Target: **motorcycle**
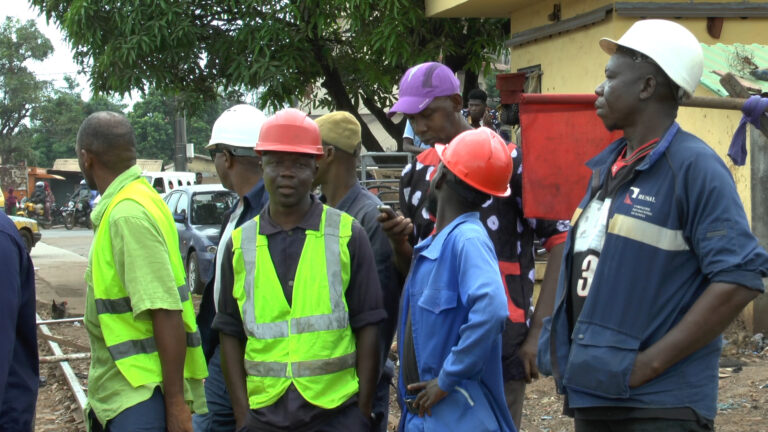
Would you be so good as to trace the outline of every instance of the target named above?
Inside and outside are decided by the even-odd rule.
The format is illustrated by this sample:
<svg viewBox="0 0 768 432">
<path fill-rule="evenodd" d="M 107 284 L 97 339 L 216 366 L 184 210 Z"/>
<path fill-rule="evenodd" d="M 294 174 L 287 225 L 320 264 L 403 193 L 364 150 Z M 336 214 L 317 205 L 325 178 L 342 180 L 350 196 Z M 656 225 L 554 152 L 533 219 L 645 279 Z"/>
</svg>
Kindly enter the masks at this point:
<svg viewBox="0 0 768 432">
<path fill-rule="evenodd" d="M 90 217 L 91 209 L 91 205 L 86 201 L 72 197 L 65 208 L 62 209 L 65 228 L 69 230 L 76 226 L 80 226 L 91 229 L 92 225 Z"/>
<path fill-rule="evenodd" d="M 55 204 L 51 206 L 49 218 L 46 218 L 45 213 L 45 206 L 42 204 L 37 204 L 27 200 L 22 200 L 21 205 L 17 211 L 17 216 L 21 216 L 36 220 L 41 227 L 45 229 L 49 229 L 54 225 L 61 224 L 65 224 L 65 221 L 63 209 L 55 205 Z"/>
</svg>

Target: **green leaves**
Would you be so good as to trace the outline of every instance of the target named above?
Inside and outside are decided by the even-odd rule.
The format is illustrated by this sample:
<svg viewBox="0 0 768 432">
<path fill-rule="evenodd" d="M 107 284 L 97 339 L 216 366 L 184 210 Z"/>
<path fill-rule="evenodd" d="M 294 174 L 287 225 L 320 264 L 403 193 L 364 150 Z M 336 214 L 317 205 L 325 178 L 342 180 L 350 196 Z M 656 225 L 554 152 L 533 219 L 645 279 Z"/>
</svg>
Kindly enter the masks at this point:
<svg viewBox="0 0 768 432">
<path fill-rule="evenodd" d="M 191 114 L 215 99 L 219 91 L 259 91 L 258 105 L 275 109 L 304 100 L 313 106 L 358 112 L 362 100 L 380 114 L 392 104 L 393 92 L 402 73 L 410 66 L 425 61 L 443 59 L 455 70 L 467 69 L 477 73 L 502 46 L 504 37 L 499 20 L 428 19 L 424 16 L 424 0 L 189 0 L 185 1 L 161 0 L 31 0 L 32 4 L 63 27 L 82 67 L 89 68 L 93 88 L 97 92 L 125 94 L 133 90 L 146 91 L 151 88 L 181 96 L 184 109 Z M 379 115 L 391 137 L 400 140 L 401 128 Z M 369 150 L 381 148 L 364 124 L 364 143 Z"/>
<path fill-rule="evenodd" d="M 27 121 L 31 112 L 42 100 L 49 83 L 38 79 L 24 64 L 29 60 L 41 61 L 48 57 L 53 50 L 52 44 L 37 28 L 33 20 L 22 23 L 8 16 L 0 27 L 0 157 L 5 165 L 22 161 L 33 154 L 28 149 L 29 139 Z"/>
</svg>

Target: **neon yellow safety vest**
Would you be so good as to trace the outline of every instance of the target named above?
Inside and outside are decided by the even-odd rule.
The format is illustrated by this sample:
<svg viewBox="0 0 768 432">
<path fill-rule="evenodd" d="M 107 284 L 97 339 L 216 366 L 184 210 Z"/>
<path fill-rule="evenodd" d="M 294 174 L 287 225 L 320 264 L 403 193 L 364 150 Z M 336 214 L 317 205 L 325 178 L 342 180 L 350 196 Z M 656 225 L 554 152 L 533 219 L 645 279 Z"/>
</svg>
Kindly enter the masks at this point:
<svg viewBox="0 0 768 432">
<path fill-rule="evenodd" d="M 174 221 L 166 204 L 144 178 L 139 178 L 122 188 L 110 203 L 104 214 L 95 236 L 92 255 L 92 273 L 94 294 L 99 321 L 107 348 L 121 373 L 133 387 L 162 382 L 162 370 L 153 334 L 152 321 L 134 320 L 130 299 L 115 269 L 111 242 L 109 216 L 115 205 L 124 200 L 134 200 L 149 212 L 164 237 L 170 255 L 171 263 L 182 306 L 182 316 L 186 333 L 187 349 L 185 359 L 184 378 L 201 379 L 207 377 L 207 368 L 201 345 L 201 338 L 196 325 L 195 314 L 185 276 L 184 268 L 179 251 L 178 236 Z"/>
<path fill-rule="evenodd" d="M 271 405 L 279 399 L 292 383 L 302 396 L 313 405 L 326 409 L 336 408 L 359 391 L 356 370 L 356 344 L 349 322 L 349 314 L 345 296 L 350 274 L 350 259 L 347 245 L 351 236 L 353 217 L 324 205 L 319 231 L 306 230 L 306 238 L 295 275 L 291 307 L 287 302 L 270 255 L 266 236 L 259 234 L 259 216 L 232 232 L 234 281 L 233 294 L 238 303 L 247 339 L 244 364 L 247 375 L 247 388 L 250 408 L 257 409 Z"/>
</svg>

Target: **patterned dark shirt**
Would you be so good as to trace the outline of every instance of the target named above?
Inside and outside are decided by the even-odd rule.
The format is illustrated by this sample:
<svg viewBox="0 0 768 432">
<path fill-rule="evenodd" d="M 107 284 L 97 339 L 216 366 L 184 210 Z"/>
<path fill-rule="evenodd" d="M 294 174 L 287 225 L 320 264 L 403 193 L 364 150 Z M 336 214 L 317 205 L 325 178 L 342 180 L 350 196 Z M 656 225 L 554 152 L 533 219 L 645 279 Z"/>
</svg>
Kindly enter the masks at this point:
<svg viewBox="0 0 768 432">
<path fill-rule="evenodd" d="M 522 153 L 514 144 L 508 144 L 514 163 L 514 172 L 510 182 L 512 193 L 510 197 L 501 199 L 493 197 L 480 209 L 480 218 L 494 245 L 507 294 L 509 319 L 503 335 L 502 361 L 505 381 L 524 379 L 524 371 L 522 363 L 517 354 L 520 346 L 526 338 L 534 305 L 532 301 L 535 277 L 534 239 L 538 238 L 546 249 L 564 242 L 569 228 L 569 222 L 525 218 L 522 207 Z M 415 244 L 431 235 L 434 230 L 434 218 L 426 209 L 426 197 L 431 179 L 435 176 L 440 160 L 433 147 L 421 153 L 403 170 L 400 182 L 400 208 L 404 215 L 413 221 L 414 229 L 411 242 Z"/>
<path fill-rule="evenodd" d="M 482 118 L 481 121 L 482 126 L 492 128 L 496 132 L 501 135 L 502 131 L 502 125 L 499 119 L 498 112 L 494 109 L 490 110 L 490 114 L 492 121 L 492 125 L 487 125 L 483 123 Z M 464 108 L 461 112 L 462 115 L 469 124 L 472 125 L 472 122 L 470 116 L 469 109 Z"/>
</svg>

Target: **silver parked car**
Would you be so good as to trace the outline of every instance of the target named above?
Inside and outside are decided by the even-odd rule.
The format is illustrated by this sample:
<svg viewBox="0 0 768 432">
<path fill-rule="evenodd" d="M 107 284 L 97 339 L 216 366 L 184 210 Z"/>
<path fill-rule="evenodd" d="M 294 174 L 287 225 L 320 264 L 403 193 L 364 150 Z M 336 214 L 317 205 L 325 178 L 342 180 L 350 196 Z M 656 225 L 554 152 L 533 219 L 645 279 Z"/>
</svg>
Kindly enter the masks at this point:
<svg viewBox="0 0 768 432">
<path fill-rule="evenodd" d="M 179 187 L 168 193 L 164 198 L 172 213 L 178 230 L 180 251 L 185 264 L 188 284 L 193 293 L 201 294 L 205 285 L 212 279 L 214 272 L 213 263 L 215 258 L 221 226 L 224 214 L 236 202 L 237 196 L 234 192 L 228 190 L 221 185 L 195 185 Z"/>
</svg>

